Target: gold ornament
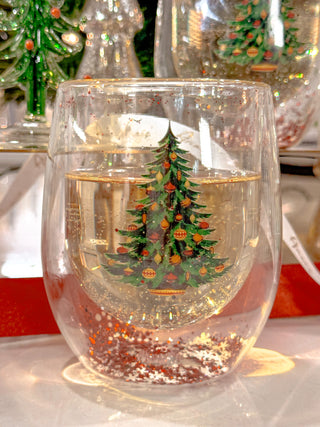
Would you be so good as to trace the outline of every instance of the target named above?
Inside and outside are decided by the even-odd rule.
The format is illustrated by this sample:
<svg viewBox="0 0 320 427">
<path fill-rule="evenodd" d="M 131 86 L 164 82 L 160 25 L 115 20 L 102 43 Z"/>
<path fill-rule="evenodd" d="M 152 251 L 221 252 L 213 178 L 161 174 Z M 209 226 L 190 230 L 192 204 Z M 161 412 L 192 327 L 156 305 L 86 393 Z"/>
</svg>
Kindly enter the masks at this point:
<svg viewBox="0 0 320 427">
<path fill-rule="evenodd" d="M 201 276 L 205 276 L 207 272 L 207 269 L 203 266 L 202 266 L 199 271 L 199 272 Z"/>
<path fill-rule="evenodd" d="M 157 253 L 154 258 L 154 262 L 155 261 L 158 266 L 162 260 L 162 256 L 158 253 Z"/>
<path fill-rule="evenodd" d="M 247 50 L 247 54 L 248 56 L 253 58 L 253 57 L 257 56 L 259 51 L 258 50 L 256 47 L 251 47 Z"/>
<path fill-rule="evenodd" d="M 259 35 L 256 40 L 257 44 L 260 45 L 263 41 L 263 39 L 261 35 Z"/>
<path fill-rule="evenodd" d="M 196 218 L 194 214 L 193 213 L 190 217 L 190 221 L 193 223 L 194 222 Z"/>
<path fill-rule="evenodd" d="M 142 271 L 142 276 L 147 279 L 153 279 L 156 275 L 156 271 L 151 268 L 147 268 Z"/>
<path fill-rule="evenodd" d="M 181 170 L 178 170 L 177 173 L 177 180 L 180 181 L 181 180 L 181 176 L 182 176 Z"/>
<path fill-rule="evenodd" d="M 174 238 L 179 241 L 182 241 L 186 239 L 187 235 L 187 234 L 186 230 L 180 228 L 178 229 L 174 232 Z"/>
<path fill-rule="evenodd" d="M 193 239 L 197 244 L 201 242 L 203 240 L 203 236 L 198 233 L 197 233 L 193 235 Z"/>
<path fill-rule="evenodd" d="M 293 47 L 291 46 L 289 46 L 287 50 L 288 55 L 292 55 L 293 51 Z"/>
<path fill-rule="evenodd" d="M 190 182 L 187 180 L 186 179 L 185 186 L 187 188 L 191 187 L 190 186 Z"/>
<path fill-rule="evenodd" d="M 165 217 L 161 222 L 160 225 L 163 230 L 167 229 L 169 227 L 169 223 Z"/>
<path fill-rule="evenodd" d="M 149 194 L 156 189 L 151 185 L 149 185 L 146 190 L 146 193 Z"/>
<path fill-rule="evenodd" d="M 152 204 L 150 208 L 153 212 L 154 211 L 158 209 L 158 205 L 156 202 Z"/>
<path fill-rule="evenodd" d="M 191 201 L 187 196 L 187 198 L 181 201 L 181 206 L 185 208 L 189 207 L 191 203 Z"/>
<path fill-rule="evenodd" d="M 227 46 L 226 44 L 221 44 L 220 47 L 220 51 L 223 52 L 226 50 Z"/>
<path fill-rule="evenodd" d="M 289 21 L 284 21 L 284 26 L 287 31 L 290 27 L 291 25 L 291 23 Z"/>
<path fill-rule="evenodd" d="M 170 154 L 170 157 L 172 161 L 175 161 L 177 158 L 177 154 L 174 152 Z"/>
<path fill-rule="evenodd" d="M 237 48 L 233 50 L 232 54 L 235 56 L 239 56 L 242 52 L 242 50 L 238 48 Z"/>
<path fill-rule="evenodd" d="M 169 260 L 170 264 L 175 265 L 177 265 L 181 263 L 181 258 L 178 254 L 174 254 L 176 255 L 171 256 Z"/>
<path fill-rule="evenodd" d="M 267 15 L 268 17 L 268 12 L 267 14 L 266 10 L 263 9 L 260 15 L 260 16 L 263 20 L 266 19 Z"/>
<path fill-rule="evenodd" d="M 160 171 L 156 174 L 156 178 L 159 184 L 161 181 L 162 181 L 163 177 L 162 173 Z"/>
</svg>

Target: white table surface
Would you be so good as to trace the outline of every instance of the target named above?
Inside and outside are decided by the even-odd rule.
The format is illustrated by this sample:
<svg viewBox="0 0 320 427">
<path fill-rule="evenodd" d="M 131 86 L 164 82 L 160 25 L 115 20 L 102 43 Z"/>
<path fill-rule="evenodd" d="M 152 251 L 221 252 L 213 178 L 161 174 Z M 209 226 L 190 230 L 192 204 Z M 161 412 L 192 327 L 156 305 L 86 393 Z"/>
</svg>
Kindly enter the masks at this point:
<svg viewBox="0 0 320 427">
<path fill-rule="evenodd" d="M 320 316 L 310 317 L 269 320 L 255 347 L 234 373 L 211 385 L 170 387 L 164 386 L 149 389 L 140 391 L 138 395 L 129 390 L 127 394 L 117 392 L 103 385 L 74 384 L 62 377 L 62 370 L 76 362 L 62 335 L 0 338 L 0 427 L 55 426 L 144 426 L 148 427 L 181 426 L 291 426 L 320 426 Z"/>
</svg>

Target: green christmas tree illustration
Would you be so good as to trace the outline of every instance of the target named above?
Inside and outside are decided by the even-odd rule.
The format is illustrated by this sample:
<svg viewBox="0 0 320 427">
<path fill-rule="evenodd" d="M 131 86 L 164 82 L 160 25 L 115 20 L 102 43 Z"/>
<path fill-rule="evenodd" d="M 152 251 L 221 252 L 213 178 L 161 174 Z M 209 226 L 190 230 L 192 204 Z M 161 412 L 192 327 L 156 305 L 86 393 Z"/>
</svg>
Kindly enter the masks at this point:
<svg viewBox="0 0 320 427">
<path fill-rule="evenodd" d="M 206 237 L 214 231 L 207 221 L 211 214 L 200 212 L 204 206 L 197 203 L 199 194 L 196 190 L 199 185 L 189 179 L 191 168 L 187 166 L 188 161 L 183 157 L 187 152 L 179 147 L 180 143 L 169 128 L 167 135 L 159 142 L 159 146 L 155 151 L 155 160 L 148 165 L 148 174 L 143 176 L 147 182 L 138 186 L 145 191 L 147 197 L 137 201 L 135 208 L 127 211 L 134 218 L 127 230 L 117 230 L 127 240 L 117 248 L 117 254 L 106 253 L 107 262 L 104 266 L 109 273 L 120 277 L 122 282 L 130 284 L 136 287 L 146 285 L 151 293 L 163 295 L 170 295 L 178 293 L 184 293 L 188 286 L 195 288 L 211 282 L 216 278 L 224 274 L 227 270 L 224 265 L 227 259 L 218 258 L 215 253 L 214 248 L 217 242 Z"/>
<path fill-rule="evenodd" d="M 298 41 L 297 36 L 298 29 L 294 25 L 296 20 L 293 7 L 290 7 L 290 0 L 282 0 L 277 21 L 277 28 L 273 28 L 270 18 L 270 0 L 243 0 L 235 6 L 238 13 L 234 21 L 229 21 L 230 31 L 228 35 L 228 39 L 218 40 L 219 49 L 216 53 L 221 57 L 226 59 L 230 63 L 241 65 L 246 65 L 251 64 L 252 71 L 261 71 L 265 72 L 277 70 L 277 62 L 284 63 L 294 59 L 296 55 L 301 55 L 307 50 L 306 46 Z M 273 31 L 278 32 L 278 35 L 280 30 L 283 30 L 283 38 L 281 42 L 281 46 L 276 46 Z"/>
<path fill-rule="evenodd" d="M 67 57 L 80 51 L 82 47 L 80 43 L 73 40 L 69 43 L 64 36 L 70 34 L 77 39 L 77 35 L 73 31 L 75 27 L 61 13 L 60 8 L 51 5 L 54 1 L 44 0 L 9 0 L 10 9 L 0 9 L 0 30 L 13 34 L 7 41 L 0 44 L 0 60 L 7 60 L 10 64 L 0 76 L 0 88 L 9 88 L 19 85 L 24 86 L 27 104 L 27 117 L 40 119 L 45 116 L 46 92 L 48 87 L 56 89 L 59 83 L 69 78 L 59 66 L 58 62 Z M 60 0 L 59 5 L 64 3 Z"/>
</svg>

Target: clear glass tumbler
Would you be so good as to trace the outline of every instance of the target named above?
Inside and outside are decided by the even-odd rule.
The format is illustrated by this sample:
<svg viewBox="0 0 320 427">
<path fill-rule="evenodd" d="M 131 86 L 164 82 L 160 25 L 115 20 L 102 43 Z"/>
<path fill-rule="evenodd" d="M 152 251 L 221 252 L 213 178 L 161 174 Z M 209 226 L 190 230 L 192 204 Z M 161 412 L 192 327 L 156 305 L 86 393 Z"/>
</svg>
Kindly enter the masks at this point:
<svg viewBox="0 0 320 427">
<path fill-rule="evenodd" d="M 73 351 L 88 369 L 116 384 L 123 382 L 158 384 L 187 384 L 212 379 L 231 371 L 255 342 L 270 312 L 278 284 L 281 232 L 278 161 L 271 91 L 267 85 L 240 81 L 130 79 L 126 80 L 75 81 L 62 84 L 58 91 L 48 153 L 45 185 L 42 248 L 44 279 L 52 310 L 62 333 Z"/>
</svg>

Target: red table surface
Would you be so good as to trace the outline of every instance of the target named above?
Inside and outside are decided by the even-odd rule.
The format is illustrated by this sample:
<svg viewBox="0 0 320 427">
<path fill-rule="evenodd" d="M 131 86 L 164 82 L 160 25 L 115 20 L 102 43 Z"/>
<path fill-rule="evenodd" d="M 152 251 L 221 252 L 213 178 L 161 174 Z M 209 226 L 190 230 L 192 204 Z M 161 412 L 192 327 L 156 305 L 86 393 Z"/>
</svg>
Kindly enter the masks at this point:
<svg viewBox="0 0 320 427">
<path fill-rule="evenodd" d="M 30 278 L 16 279 L 2 278 L 0 281 L 0 336 L 13 336 L 43 334 L 53 334 L 60 333 L 59 329 L 55 321 L 50 308 L 44 287 L 43 278 Z M 286 317 L 316 315 L 320 315 L 320 286 L 315 283 L 306 273 L 300 265 L 284 265 L 282 267 L 280 280 L 277 295 L 270 316 L 271 318 L 278 317 Z M 320 262 L 316 265 L 320 269 Z"/>
</svg>

